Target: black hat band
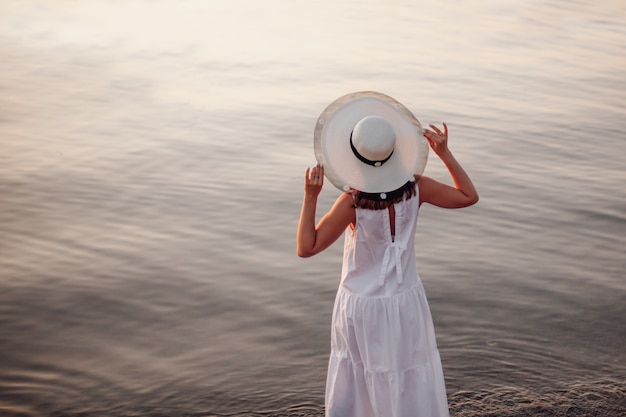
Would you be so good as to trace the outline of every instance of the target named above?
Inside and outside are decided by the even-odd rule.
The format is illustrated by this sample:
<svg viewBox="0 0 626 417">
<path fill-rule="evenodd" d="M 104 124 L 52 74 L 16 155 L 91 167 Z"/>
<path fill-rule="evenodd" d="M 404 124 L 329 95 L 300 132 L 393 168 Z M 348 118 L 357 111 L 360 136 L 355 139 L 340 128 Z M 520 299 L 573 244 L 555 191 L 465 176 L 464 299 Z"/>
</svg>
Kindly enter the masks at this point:
<svg viewBox="0 0 626 417">
<path fill-rule="evenodd" d="M 353 143 L 352 137 L 352 133 L 351 131 L 350 138 L 350 143 L 351 149 L 354 154 L 360 161 L 364 163 L 375 167 L 379 167 L 385 163 L 390 159 L 393 154 L 394 150 L 391 151 L 391 152 L 385 159 L 381 160 L 371 160 L 365 157 L 361 154 L 360 154 L 356 148 Z"/>
</svg>

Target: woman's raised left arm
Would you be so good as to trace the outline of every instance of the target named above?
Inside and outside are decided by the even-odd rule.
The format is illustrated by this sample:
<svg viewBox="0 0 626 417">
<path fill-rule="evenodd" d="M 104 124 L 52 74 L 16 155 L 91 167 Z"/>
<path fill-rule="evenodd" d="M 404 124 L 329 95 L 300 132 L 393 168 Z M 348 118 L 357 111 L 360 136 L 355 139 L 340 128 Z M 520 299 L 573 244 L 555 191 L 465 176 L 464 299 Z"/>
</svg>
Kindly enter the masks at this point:
<svg viewBox="0 0 626 417">
<path fill-rule="evenodd" d="M 322 189 L 324 172 L 322 166 L 318 165 L 305 171 L 305 190 L 297 234 L 297 254 L 301 257 L 310 257 L 324 250 L 337 240 L 349 224 L 355 222 L 355 212 L 351 195 L 343 192 L 338 198 L 331 209 L 325 214 L 316 226 L 315 219 L 318 195 Z"/>
</svg>

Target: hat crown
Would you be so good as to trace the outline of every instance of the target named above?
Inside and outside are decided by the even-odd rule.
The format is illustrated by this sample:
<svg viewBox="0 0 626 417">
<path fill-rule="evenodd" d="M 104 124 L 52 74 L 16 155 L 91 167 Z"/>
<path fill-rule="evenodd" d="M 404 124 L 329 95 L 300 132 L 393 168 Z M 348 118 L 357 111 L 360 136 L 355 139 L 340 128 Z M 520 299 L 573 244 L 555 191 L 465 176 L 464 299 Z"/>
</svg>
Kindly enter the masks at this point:
<svg viewBox="0 0 626 417">
<path fill-rule="evenodd" d="M 395 147 L 396 137 L 394 130 L 390 123 L 384 118 L 380 116 L 367 116 L 359 121 L 355 126 L 352 133 L 352 143 L 357 152 L 369 161 L 383 161 L 390 157 Z"/>
</svg>

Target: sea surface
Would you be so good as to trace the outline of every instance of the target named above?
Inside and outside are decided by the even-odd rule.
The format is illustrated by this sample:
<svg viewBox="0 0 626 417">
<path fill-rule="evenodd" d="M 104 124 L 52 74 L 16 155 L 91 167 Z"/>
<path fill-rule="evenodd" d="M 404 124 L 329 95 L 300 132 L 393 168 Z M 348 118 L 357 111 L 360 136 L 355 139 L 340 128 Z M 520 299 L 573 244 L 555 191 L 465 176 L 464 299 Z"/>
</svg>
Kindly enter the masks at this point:
<svg viewBox="0 0 626 417">
<path fill-rule="evenodd" d="M 306 166 L 314 165 L 313 130 L 318 116 L 330 102 L 347 93 L 372 89 L 392 96 L 411 109 L 423 125 L 448 123 L 450 147 L 471 176 L 482 198 L 476 206 L 456 211 L 423 206 L 417 232 L 419 269 L 433 312 L 452 416 L 626 416 L 626 4 L 619 0 L 574 1 L 556 0 L 355 1 L 249 0 L 2 0 L 0 7 L 0 415 L 12 417 L 77 416 L 322 416 L 332 307 L 341 265 L 341 240 L 317 257 L 300 260 L 294 250 Z M 432 151 L 424 174 L 450 183 L 448 173 Z M 340 192 L 327 182 L 319 200 L 318 216 L 329 208 Z"/>
</svg>

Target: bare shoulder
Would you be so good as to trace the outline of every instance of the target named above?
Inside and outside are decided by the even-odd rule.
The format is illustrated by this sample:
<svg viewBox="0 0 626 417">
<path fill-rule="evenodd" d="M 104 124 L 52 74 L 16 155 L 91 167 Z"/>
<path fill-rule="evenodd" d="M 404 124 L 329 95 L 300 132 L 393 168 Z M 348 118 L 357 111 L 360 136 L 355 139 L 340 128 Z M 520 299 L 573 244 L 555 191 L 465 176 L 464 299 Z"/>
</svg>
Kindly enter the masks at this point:
<svg viewBox="0 0 626 417">
<path fill-rule="evenodd" d="M 346 216 L 351 219 L 354 215 L 354 198 L 352 194 L 348 192 L 344 192 L 337 198 L 331 209 L 328 213 L 335 216 L 346 217 Z"/>
<path fill-rule="evenodd" d="M 344 192 L 338 197 L 332 207 L 329 211 L 325 217 L 329 219 L 334 219 L 342 226 L 340 227 L 345 227 L 347 223 L 351 223 L 355 220 L 355 216 L 354 199 L 352 194 L 348 192 Z"/>
<path fill-rule="evenodd" d="M 415 177 L 418 188 L 420 203 L 420 205 L 425 202 L 430 201 L 430 197 L 434 191 L 433 191 L 436 187 L 436 181 L 428 176 L 422 175 L 416 175 Z"/>
<path fill-rule="evenodd" d="M 352 193 L 348 192 L 343 192 L 337 199 L 335 203 L 335 204 L 339 204 L 343 206 L 352 207 L 353 209 L 354 205 L 354 197 Z"/>
</svg>

